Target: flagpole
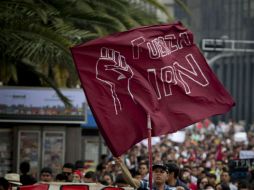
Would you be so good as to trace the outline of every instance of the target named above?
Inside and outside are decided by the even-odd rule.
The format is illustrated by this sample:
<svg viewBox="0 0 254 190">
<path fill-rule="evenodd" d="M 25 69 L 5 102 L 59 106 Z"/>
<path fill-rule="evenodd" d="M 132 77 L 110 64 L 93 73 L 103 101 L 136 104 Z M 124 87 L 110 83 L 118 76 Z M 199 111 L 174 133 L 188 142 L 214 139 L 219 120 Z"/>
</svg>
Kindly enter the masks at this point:
<svg viewBox="0 0 254 190">
<path fill-rule="evenodd" d="M 150 134 L 152 134 L 151 130 L 152 132 L 151 119 L 149 113 L 147 116 L 147 120 L 148 136 L 148 146 L 149 162 L 149 189 L 152 190 L 152 150 L 151 139 L 152 135 Z"/>
</svg>

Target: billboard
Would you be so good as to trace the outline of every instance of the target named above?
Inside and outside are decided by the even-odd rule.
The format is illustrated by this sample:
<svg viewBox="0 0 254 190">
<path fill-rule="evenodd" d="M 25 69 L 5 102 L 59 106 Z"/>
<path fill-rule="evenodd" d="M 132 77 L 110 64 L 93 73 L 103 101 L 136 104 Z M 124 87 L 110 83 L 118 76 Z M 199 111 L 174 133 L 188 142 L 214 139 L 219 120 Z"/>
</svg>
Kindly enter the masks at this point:
<svg viewBox="0 0 254 190">
<path fill-rule="evenodd" d="M 0 87 L 0 122 L 13 122 L 36 123 L 48 123 L 79 124 L 86 123 L 87 114 L 86 113 L 86 99 L 84 93 L 82 89 L 60 89 L 64 96 L 66 96 L 70 101 L 72 105 L 71 107 L 66 107 L 52 88 L 18 87 Z"/>
</svg>

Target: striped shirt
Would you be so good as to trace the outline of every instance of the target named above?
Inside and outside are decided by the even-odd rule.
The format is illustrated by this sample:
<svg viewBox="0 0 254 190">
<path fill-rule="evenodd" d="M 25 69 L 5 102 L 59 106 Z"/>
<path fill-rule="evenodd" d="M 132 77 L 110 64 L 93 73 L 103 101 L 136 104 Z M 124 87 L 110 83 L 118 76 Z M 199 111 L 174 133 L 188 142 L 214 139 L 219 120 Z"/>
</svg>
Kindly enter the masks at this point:
<svg viewBox="0 0 254 190">
<path fill-rule="evenodd" d="M 149 190 L 149 182 L 146 180 L 141 180 L 140 185 L 140 187 L 136 190 Z M 164 186 L 164 190 L 174 190 L 177 189 L 173 187 L 169 187 L 169 186 L 165 184 Z M 155 185 L 154 183 L 152 189 L 153 190 L 158 190 Z"/>
</svg>

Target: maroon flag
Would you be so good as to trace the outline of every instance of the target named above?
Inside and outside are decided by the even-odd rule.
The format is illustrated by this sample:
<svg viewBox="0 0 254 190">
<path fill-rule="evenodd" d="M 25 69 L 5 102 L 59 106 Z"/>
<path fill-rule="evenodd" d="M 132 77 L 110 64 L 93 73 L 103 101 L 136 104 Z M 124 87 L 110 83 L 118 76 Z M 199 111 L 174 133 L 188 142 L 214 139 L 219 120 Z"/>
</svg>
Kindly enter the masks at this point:
<svg viewBox="0 0 254 190">
<path fill-rule="evenodd" d="M 174 24 L 159 25 L 143 27 L 105 37 L 71 48 L 73 56 L 79 75 L 84 90 L 89 104 L 98 124 L 100 131 L 114 156 L 118 156 L 124 153 L 132 146 L 148 136 L 147 124 L 147 114 L 150 114 L 152 122 L 152 136 L 157 136 L 176 131 L 196 122 L 213 115 L 227 112 L 234 105 L 234 101 L 215 76 L 197 47 L 194 43 L 192 33 L 188 30 L 179 22 Z"/>
</svg>

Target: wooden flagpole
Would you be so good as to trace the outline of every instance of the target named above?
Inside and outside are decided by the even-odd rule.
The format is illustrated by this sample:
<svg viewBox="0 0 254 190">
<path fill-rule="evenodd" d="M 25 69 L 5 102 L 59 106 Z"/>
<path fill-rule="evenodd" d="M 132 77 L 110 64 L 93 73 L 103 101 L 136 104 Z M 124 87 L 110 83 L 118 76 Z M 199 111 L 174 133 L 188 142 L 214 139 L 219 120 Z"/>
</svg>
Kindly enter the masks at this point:
<svg viewBox="0 0 254 190">
<path fill-rule="evenodd" d="M 151 144 L 152 132 L 151 119 L 149 113 L 147 116 L 147 120 L 148 136 L 148 146 L 149 162 L 149 189 L 152 190 L 152 146 Z"/>
</svg>

